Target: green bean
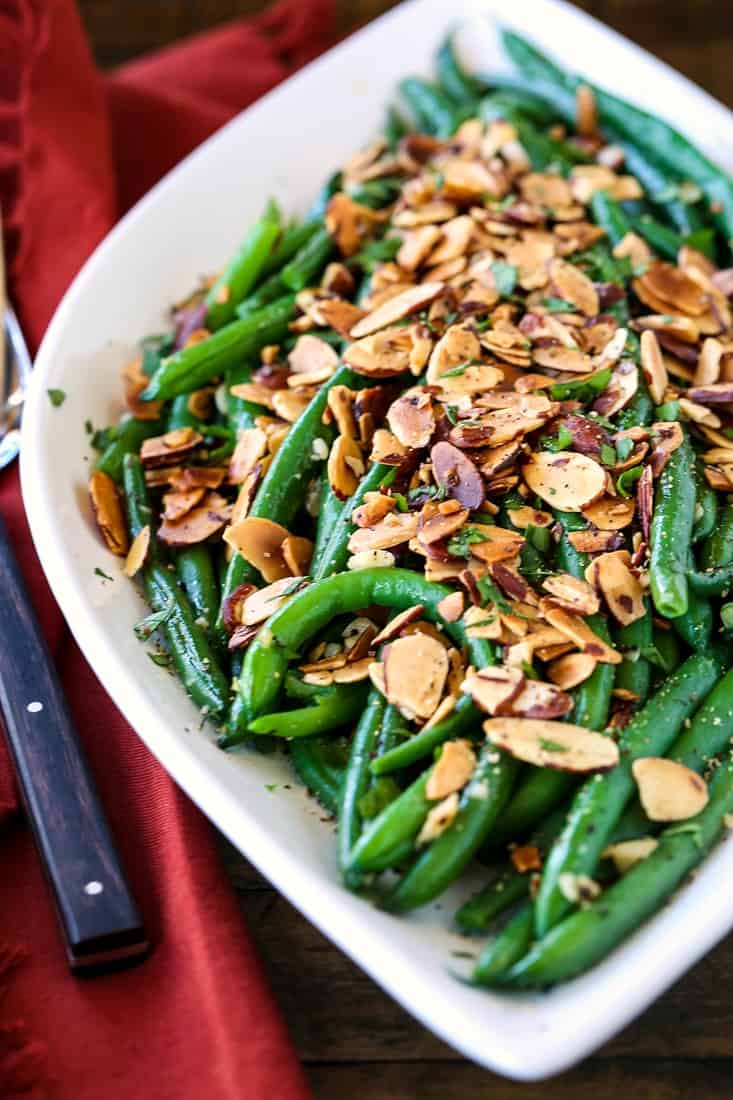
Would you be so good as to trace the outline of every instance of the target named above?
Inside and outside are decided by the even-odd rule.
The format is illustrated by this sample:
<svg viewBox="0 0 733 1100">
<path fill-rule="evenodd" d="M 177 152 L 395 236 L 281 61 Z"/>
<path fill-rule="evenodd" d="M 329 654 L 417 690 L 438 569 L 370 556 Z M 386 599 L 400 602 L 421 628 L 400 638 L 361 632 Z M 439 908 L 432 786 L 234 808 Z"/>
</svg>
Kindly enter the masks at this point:
<svg viewBox="0 0 733 1100">
<path fill-rule="evenodd" d="M 478 80 L 463 69 L 457 58 L 451 34 L 444 38 L 436 54 L 436 69 L 439 86 L 444 93 L 458 105 L 467 104 L 472 105 L 482 93 L 482 85 Z"/>
<path fill-rule="evenodd" d="M 184 427 L 191 427 L 197 430 L 206 429 L 206 425 L 202 423 L 201 419 L 192 412 L 189 406 L 191 394 L 183 394 L 176 397 L 171 401 L 166 422 L 166 431 L 172 431 Z"/>
<path fill-rule="evenodd" d="M 192 605 L 200 625 L 206 630 L 214 624 L 219 605 L 218 583 L 213 563 L 211 548 L 205 544 L 198 544 L 179 550 L 175 557 L 176 571 L 179 579 Z"/>
<path fill-rule="evenodd" d="M 694 711 L 719 677 L 724 666 L 724 655 L 720 650 L 711 653 L 692 656 L 669 677 L 661 688 L 622 732 L 619 741 L 620 761 L 612 771 L 589 778 L 581 787 L 575 797 L 564 829 L 549 854 L 536 902 L 537 932 L 542 937 L 564 915 L 570 904 L 560 888 L 561 876 L 568 874 L 592 874 L 611 833 L 634 789 L 634 781 L 631 769 L 634 760 L 642 756 L 663 755 L 675 738 L 682 724 Z"/>
<path fill-rule="evenodd" d="M 612 245 L 616 246 L 632 229 L 631 222 L 622 208 L 608 193 L 601 191 L 596 191 L 591 198 L 591 210 L 594 219 L 599 226 L 605 230 Z"/>
<path fill-rule="evenodd" d="M 651 670 L 648 659 L 643 656 L 643 651 L 648 649 L 653 643 L 653 624 L 649 599 L 645 598 L 646 615 L 627 625 L 620 627 L 616 632 L 617 647 L 624 655 L 624 659 L 617 669 L 615 679 L 615 688 L 632 692 L 641 704 L 645 702 L 649 692 L 651 677 Z"/>
<path fill-rule="evenodd" d="M 713 625 L 713 611 L 709 600 L 704 594 L 697 592 L 693 586 L 688 585 L 688 607 L 684 614 L 671 620 L 673 627 L 678 634 L 695 652 L 707 647 L 710 641 Z M 693 556 L 689 552 L 688 559 L 691 568 L 694 564 Z"/>
<path fill-rule="evenodd" d="M 335 758 L 341 738 L 313 736 L 294 740 L 290 744 L 289 754 L 291 763 L 297 775 L 308 789 L 328 812 L 334 815 L 338 812 L 339 794 L 343 777 L 344 761 Z"/>
<path fill-rule="evenodd" d="M 298 292 L 311 284 L 320 275 L 334 251 L 334 241 L 325 226 L 319 228 L 306 242 L 290 261 L 282 268 L 281 276 L 284 283 L 290 290 Z"/>
<path fill-rule="evenodd" d="M 320 227 L 320 221 L 312 219 L 306 220 L 292 224 L 285 228 L 277 245 L 271 252 L 263 264 L 260 274 L 260 279 L 268 280 L 270 276 L 282 269 L 310 239 Z M 261 288 L 265 283 L 260 283 Z"/>
<path fill-rule="evenodd" d="M 116 483 L 121 483 L 123 474 L 123 463 L 125 455 L 138 452 L 143 441 L 161 434 L 164 430 L 162 421 L 158 419 L 150 420 L 141 420 L 134 418 L 127 418 L 120 423 L 116 436 L 104 450 L 97 461 L 95 468 L 111 477 Z"/>
<path fill-rule="evenodd" d="M 532 944 L 534 929 L 534 910 L 531 902 L 525 902 L 500 932 L 484 948 L 472 972 L 472 980 L 478 984 L 493 984 L 522 959 Z"/>
<path fill-rule="evenodd" d="M 656 626 L 653 631 L 653 645 L 660 660 L 662 672 L 665 676 L 675 670 L 681 662 L 681 656 L 679 644 L 675 633 L 670 629 L 664 629 Z"/>
<path fill-rule="evenodd" d="M 332 524 L 329 537 L 325 543 L 321 542 L 319 554 L 314 551 L 311 566 L 311 574 L 316 581 L 340 572 L 345 568 L 349 555 L 348 542 L 356 527 L 351 518 L 355 510 L 363 501 L 367 493 L 377 491 L 382 481 L 391 468 L 382 464 L 375 464 L 363 477 L 353 495 L 342 505 L 338 516 Z"/>
<path fill-rule="evenodd" d="M 271 205 L 263 216 L 254 225 L 228 266 L 211 287 L 206 296 L 207 318 L 206 323 L 210 331 L 216 331 L 234 318 L 236 306 L 241 302 L 256 283 L 281 231 L 280 212 Z"/>
<path fill-rule="evenodd" d="M 668 259 L 675 260 L 683 242 L 679 234 L 660 223 L 648 214 L 643 214 L 637 218 L 633 219 L 633 227 L 652 247 L 660 255 Z"/>
<path fill-rule="evenodd" d="M 311 562 L 311 572 L 314 576 L 317 564 L 323 555 L 344 507 L 344 502 L 339 499 L 331 487 L 327 471 L 325 469 L 322 475 L 319 502 L 319 509 L 316 528 L 316 534 Z"/>
<path fill-rule="evenodd" d="M 143 581 L 148 600 L 155 612 L 167 612 L 160 626 L 168 643 L 175 668 L 189 695 L 205 714 L 216 716 L 223 714 L 229 703 L 229 687 L 203 630 L 197 623 L 194 610 L 167 567 L 161 560 L 158 549 L 149 550 L 149 558 L 143 570 Z M 128 523 L 131 537 L 135 538 L 143 528 L 151 523 L 151 514 L 142 466 L 137 456 L 127 454 L 123 464 L 123 482 Z M 155 547 L 155 540 L 151 539 L 151 547 Z"/>
<path fill-rule="evenodd" d="M 526 898 L 529 892 L 532 876 L 528 873 L 519 871 L 510 859 L 502 864 L 499 872 L 487 885 L 460 908 L 455 915 L 455 919 L 459 926 L 466 931 L 486 931 L 495 918 L 518 901 Z M 534 831 L 529 838 L 528 844 L 537 847 L 543 855 L 559 833 L 565 822 L 565 809 L 553 811 Z"/>
<path fill-rule="evenodd" d="M 451 590 L 445 586 L 426 581 L 421 575 L 402 568 L 372 568 L 338 574 L 307 586 L 298 592 L 270 618 L 247 651 L 239 683 L 239 694 L 246 702 L 246 708 L 253 717 L 265 713 L 278 696 L 290 654 L 296 652 L 336 615 L 367 607 L 374 603 L 400 610 L 421 604 L 428 619 L 443 623 L 437 605 Z M 472 661 L 480 668 L 492 662 L 491 652 L 486 644 L 466 637 L 461 622 L 444 623 L 446 633 L 460 645 L 467 644 Z"/>
<path fill-rule="evenodd" d="M 314 704 L 293 710 L 263 715 L 249 723 L 248 731 L 256 735 L 265 734 L 291 739 L 305 737 L 339 728 L 353 720 L 361 713 L 365 699 L 365 692 L 362 685 L 357 684 L 335 685 L 339 690 L 321 696 Z M 221 747 L 230 747 L 239 740 L 229 736 Z"/>
<path fill-rule="evenodd" d="M 272 274 L 260 284 L 256 290 L 236 306 L 236 314 L 238 318 L 243 319 L 261 311 L 263 308 L 272 304 L 290 293 L 290 289 L 283 280 L 282 273 L 278 270 Z"/>
<path fill-rule="evenodd" d="M 650 581 L 652 598 L 659 614 L 672 619 L 685 614 L 688 608 L 687 559 L 694 519 L 695 491 L 694 469 L 695 459 L 689 442 L 686 437 L 680 446 L 673 452 L 658 479 L 650 535 Z"/>
<path fill-rule="evenodd" d="M 405 121 L 399 113 L 394 107 L 389 107 L 387 112 L 383 129 L 383 133 L 388 145 L 392 150 L 396 149 L 401 139 L 405 137 L 409 131 L 409 129 Z"/>
<path fill-rule="evenodd" d="M 719 515 L 716 529 L 708 536 L 703 545 L 701 555 L 701 565 L 704 571 L 733 563 L 733 504 L 726 503 Z"/>
<path fill-rule="evenodd" d="M 146 400 L 171 398 L 200 388 L 236 365 L 243 359 L 254 355 L 265 345 L 278 342 L 288 331 L 288 325 L 295 308 L 294 295 L 288 295 L 257 312 L 228 324 L 201 342 L 184 347 L 164 360 L 141 396 Z"/>
<path fill-rule="evenodd" d="M 460 875 L 486 839 L 494 822 L 509 798 L 519 767 L 516 760 L 499 751 L 490 743 L 486 743 L 480 753 L 474 773 L 462 793 L 457 813 L 450 825 L 418 855 L 416 859 L 383 902 L 384 907 L 392 912 L 403 912 L 422 906 L 436 897 Z"/>
<path fill-rule="evenodd" d="M 414 842 L 432 805 L 426 796 L 426 786 L 433 769 L 432 765 L 374 819 L 368 823 L 352 850 L 349 869 L 355 872 L 378 872 L 396 866 L 414 851 Z"/>
<path fill-rule="evenodd" d="M 489 95 L 481 101 L 480 112 L 483 121 L 492 121 L 498 119 L 504 119 L 510 122 L 517 131 L 519 139 L 534 169 L 543 172 L 554 166 L 564 175 L 569 175 L 575 162 L 567 147 L 556 141 L 538 129 L 534 124 L 510 107 L 506 100 Z"/>
<path fill-rule="evenodd" d="M 692 534 L 692 545 L 709 537 L 715 531 L 718 513 L 718 507 L 717 494 L 708 483 L 704 475 L 704 469 L 699 459 L 696 463 L 696 492 L 695 519 Z"/>
<path fill-rule="evenodd" d="M 717 769 L 709 786 L 709 803 L 702 812 L 682 825 L 671 825 L 662 834 L 657 848 L 587 907 L 574 913 L 550 930 L 518 963 L 499 977 L 500 983 L 515 988 L 540 988 L 571 978 L 593 966 L 658 909 L 710 850 L 723 832 L 726 817 L 733 809 L 733 764 L 726 762 Z"/>
<path fill-rule="evenodd" d="M 733 563 L 703 571 L 690 571 L 688 578 L 692 592 L 705 597 L 726 596 L 733 586 Z"/>
<path fill-rule="evenodd" d="M 462 696 L 457 702 L 453 711 L 441 722 L 420 731 L 376 757 L 371 764 L 371 772 L 379 777 L 407 767 L 428 756 L 438 747 L 446 741 L 469 731 L 480 724 L 481 715 L 468 696 Z"/>
<path fill-rule="evenodd" d="M 308 683 L 292 670 L 289 670 L 286 674 L 284 681 L 284 689 L 287 696 L 294 699 L 311 701 L 320 698 L 323 694 L 328 694 L 331 688 L 326 686 Z"/>
<path fill-rule="evenodd" d="M 419 78 L 409 77 L 399 82 L 399 90 L 414 117 L 419 129 L 440 138 L 449 138 L 458 127 L 459 119 L 455 105 L 442 90 Z"/>
<path fill-rule="evenodd" d="M 226 372 L 225 379 L 225 401 L 228 421 L 237 436 L 244 430 L 254 427 L 257 417 L 267 414 L 265 407 L 242 398 L 236 397 L 230 392 L 232 387 L 250 381 L 253 370 L 252 363 L 244 362 Z"/>
<path fill-rule="evenodd" d="M 340 796 L 337 846 L 340 872 L 345 884 L 354 889 L 361 883 L 361 877 L 351 867 L 351 852 L 362 830 L 362 819 L 359 809 L 359 801 L 366 792 L 369 784 L 369 759 L 376 746 L 385 711 L 385 699 L 376 688 L 371 688 L 366 706 L 361 715 L 352 739 L 349 759 L 345 772 Z"/>
</svg>

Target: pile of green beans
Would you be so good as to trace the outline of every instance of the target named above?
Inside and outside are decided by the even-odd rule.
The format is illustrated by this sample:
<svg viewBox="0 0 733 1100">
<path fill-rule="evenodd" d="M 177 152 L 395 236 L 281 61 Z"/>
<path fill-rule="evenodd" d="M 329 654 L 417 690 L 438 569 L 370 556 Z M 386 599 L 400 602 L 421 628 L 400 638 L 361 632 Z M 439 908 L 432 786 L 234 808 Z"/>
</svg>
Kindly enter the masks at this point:
<svg viewBox="0 0 733 1100">
<path fill-rule="evenodd" d="M 398 709 L 373 666 L 352 682 L 309 676 L 303 655 L 337 651 L 354 617 L 373 617 L 371 639 L 383 622 L 419 605 L 419 626 L 445 641 L 469 673 L 508 661 L 505 631 L 501 643 L 478 637 L 444 608 L 457 586 L 426 580 L 412 543 L 396 547 L 397 564 L 359 567 L 351 560 L 356 510 L 385 494 L 397 513 L 417 510 L 413 495 L 432 491 L 441 503 L 448 490 L 399 457 L 364 463 L 341 495 L 325 460 L 338 431 L 329 407 L 334 386 L 356 393 L 386 384 L 395 397 L 425 382 L 425 364 L 394 378 L 368 377 L 341 360 L 326 381 L 312 387 L 258 476 L 246 517 L 276 524 L 313 543 L 309 569 L 241 650 L 232 636 L 231 604 L 265 582 L 255 564 L 214 538 L 169 550 L 156 536 L 161 482 L 143 469 L 146 440 L 188 428 L 199 435 L 195 464 L 223 468 L 243 432 L 273 423 L 266 381 L 237 398 L 231 388 L 262 379 L 267 345 L 283 357 L 311 324 L 307 302 L 332 276 L 351 286 L 352 305 L 364 305 L 384 268 L 394 274 L 401 234 L 389 220 L 399 205 L 411 150 L 437 192 L 446 181 L 430 162 L 430 150 L 457 151 L 457 130 L 470 119 L 510 123 L 533 171 L 574 181 L 583 164 L 594 164 L 598 145 L 575 134 L 581 78 L 564 71 L 523 37 L 504 30 L 503 44 L 517 71 L 512 75 L 468 73 L 448 36 L 437 53 L 435 80 L 408 76 L 399 83 L 399 108 L 389 107 L 381 149 L 390 149 L 387 173 L 350 181 L 348 167 L 331 177 L 304 220 L 287 222 L 271 201 L 226 267 L 176 314 L 174 332 L 144 342 L 140 401 L 154 401 L 149 419 L 129 414 L 94 438 L 100 452 L 95 466 L 119 491 L 130 541 L 152 534 L 137 577 L 153 613 L 141 637 L 157 629 L 165 652 L 150 655 L 172 665 L 200 713 L 217 724 L 221 749 L 277 749 L 286 754 L 296 775 L 337 823 L 337 865 L 343 884 L 397 915 L 439 899 L 475 859 L 488 866 L 487 883 L 454 914 L 460 931 L 484 938 L 472 978 L 477 985 L 536 990 L 573 977 L 601 960 L 665 901 L 716 842 L 733 807 L 733 674 L 728 640 L 733 632 L 733 604 L 722 603 L 733 590 L 733 503 L 707 479 L 704 449 L 712 445 L 697 422 L 682 421 L 677 445 L 654 472 L 651 503 L 641 456 L 627 473 L 618 433 L 631 431 L 653 447 L 661 421 L 676 421 L 684 381 L 664 395 L 641 375 L 634 397 L 606 419 L 592 405 L 613 375 L 607 363 L 587 376 L 549 374 L 555 433 L 571 413 L 605 437 L 607 492 L 637 496 L 636 525 L 610 534 L 643 581 L 633 622 L 598 611 L 582 616 L 588 628 L 622 655 L 620 663 L 601 662 L 565 696 L 564 721 L 616 740 L 620 761 L 606 773 L 582 774 L 525 763 L 483 736 L 484 714 L 462 683 L 432 723 Z M 641 236 L 655 259 L 675 263 L 685 245 L 724 265 L 733 258 L 733 181 L 669 124 L 593 86 L 602 140 L 617 147 L 645 193 L 642 201 L 621 202 L 605 189 L 593 193 L 586 214 L 604 237 L 569 258 L 606 296 L 605 318 L 627 332 L 623 357 L 642 367 L 640 274 L 619 246 Z M 528 506 L 549 511 L 543 527 L 530 525 L 513 564 L 533 591 L 515 618 L 533 618 L 548 574 L 560 573 L 584 583 L 595 555 L 576 548 L 595 530 L 581 511 L 562 511 L 515 478 L 498 488 L 489 480 L 485 504 L 472 508 L 471 522 L 515 531 L 512 513 Z M 664 828 L 648 817 L 635 788 L 633 763 L 657 755 L 685 766 L 709 782 L 709 802 L 694 819 Z M 426 826 L 437 803 L 431 782 L 454 749 L 468 755 L 470 773 L 454 796 L 452 819 L 434 836 Z M 374 228 L 363 251 L 341 250 L 328 205 L 341 190 Z M 606 857 L 609 844 L 653 836 L 658 847 L 621 876 Z M 464 588 L 473 605 L 507 610 L 501 585 L 491 567 Z M 490 264 L 501 306 L 516 322 L 522 284 L 501 290 L 502 248 Z M 453 323 L 427 309 L 417 316 L 422 330 L 437 336 Z M 494 326 L 492 311 L 478 307 L 463 320 L 479 334 Z M 540 433 L 529 433 L 533 447 L 592 453 Z M 567 890 L 567 881 L 591 881 L 598 896 L 579 904 Z M 335 319 L 333 328 L 313 330 L 340 353 L 349 341 Z M 499 220 L 518 196 L 479 199 Z M 572 306 L 548 292 L 542 308 L 560 315 Z M 179 317 L 201 320 L 203 331 L 187 341 Z M 440 440 L 455 426 L 457 409 L 447 406 Z M 721 432 L 733 434 L 728 406 L 721 406 Z M 537 677 L 533 657 L 521 665 L 527 683 Z M 231 490 L 220 468 L 218 493 Z"/>
</svg>

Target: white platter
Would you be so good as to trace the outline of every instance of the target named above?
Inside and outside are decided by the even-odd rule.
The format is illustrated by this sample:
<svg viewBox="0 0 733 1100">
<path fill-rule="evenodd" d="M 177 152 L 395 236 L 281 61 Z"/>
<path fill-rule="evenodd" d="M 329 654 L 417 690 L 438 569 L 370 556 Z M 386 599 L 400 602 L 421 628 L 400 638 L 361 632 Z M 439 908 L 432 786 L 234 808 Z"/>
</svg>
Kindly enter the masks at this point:
<svg viewBox="0 0 733 1100">
<path fill-rule="evenodd" d="M 733 115 L 716 101 L 627 41 L 558 0 L 412 0 L 357 34 L 246 111 L 179 166 L 124 218 L 89 260 L 58 308 L 39 353 L 25 416 L 22 474 L 24 496 L 36 546 L 52 589 L 83 652 L 121 711 L 180 785 L 234 844 L 313 922 L 426 1026 L 474 1061 L 517 1079 L 537 1079 L 560 1071 L 590 1052 L 635 1016 L 733 927 L 733 844 L 720 848 L 677 900 L 592 973 L 543 997 L 512 997 L 482 993 L 455 981 L 450 972 L 467 942 L 450 930 L 451 903 L 407 920 L 381 914 L 340 887 L 335 874 L 333 832 L 300 790 L 282 788 L 293 779 L 282 760 L 255 754 L 225 755 L 198 728 L 198 715 L 172 677 L 153 665 L 131 629 L 143 612 L 143 603 L 95 533 L 85 495 L 90 460 L 83 423 L 106 424 L 119 412 L 119 369 L 137 338 L 162 328 L 166 305 L 185 293 L 197 276 L 220 267 L 271 194 L 290 212 L 305 209 L 331 170 L 376 133 L 397 80 L 409 71 L 429 73 L 435 47 L 449 28 L 460 23 L 461 54 L 486 72 L 502 63 L 490 19 L 500 18 L 523 30 L 573 68 L 671 119 L 722 164 L 733 169 Z M 61 408 L 52 407 L 45 390 L 59 387 L 69 395 Z M 97 566 L 115 578 L 107 583 L 94 573 Z"/>
</svg>

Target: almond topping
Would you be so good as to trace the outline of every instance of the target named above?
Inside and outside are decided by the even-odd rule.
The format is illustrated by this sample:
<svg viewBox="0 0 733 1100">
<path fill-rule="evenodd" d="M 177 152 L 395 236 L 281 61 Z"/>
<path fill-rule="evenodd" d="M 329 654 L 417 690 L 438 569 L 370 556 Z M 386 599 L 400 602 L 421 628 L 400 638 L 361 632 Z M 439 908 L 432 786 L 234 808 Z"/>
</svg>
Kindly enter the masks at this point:
<svg viewBox="0 0 733 1100">
<path fill-rule="evenodd" d="M 694 386 L 703 386 L 716 383 L 720 376 L 721 359 L 724 352 L 724 348 L 720 341 L 710 336 L 703 343 L 693 381 Z"/>
<path fill-rule="evenodd" d="M 650 330 L 644 330 L 641 336 L 641 358 L 642 368 L 652 399 L 657 406 L 663 403 L 668 383 L 668 376 L 657 338 L 654 332 Z"/>
<path fill-rule="evenodd" d="M 528 506 L 521 506 L 507 511 L 510 522 L 516 527 L 523 530 L 530 526 L 542 528 L 549 527 L 555 522 L 553 516 L 549 513 L 537 510 Z"/>
<path fill-rule="evenodd" d="M 259 571 L 268 584 L 291 575 L 282 553 L 282 543 L 289 533 L 286 528 L 268 519 L 253 517 L 248 517 L 229 527 L 224 534 L 224 541 Z"/>
<path fill-rule="evenodd" d="M 411 449 L 417 449 L 427 446 L 435 429 L 435 418 L 430 394 L 421 388 L 416 388 L 407 391 L 391 404 L 387 414 L 387 421 L 392 432 L 404 447 Z"/>
<path fill-rule="evenodd" d="M 498 666 L 485 668 L 479 672 L 470 672 L 461 686 L 462 690 L 471 695 L 472 699 L 482 710 L 491 715 L 501 713 L 503 708 L 512 703 L 519 695 L 525 683 L 525 676 L 520 668 Z"/>
<path fill-rule="evenodd" d="M 590 677 L 595 669 L 597 662 L 589 653 L 569 653 L 554 660 L 548 667 L 547 672 L 549 679 L 564 691 L 568 691 L 582 683 Z"/>
<path fill-rule="evenodd" d="M 391 703 L 419 718 L 429 718 L 440 701 L 448 671 L 448 657 L 445 647 L 427 634 L 414 634 L 396 640 L 385 646 L 383 653 L 383 666 L 386 698 Z"/>
<path fill-rule="evenodd" d="M 708 790 L 704 780 L 689 768 L 672 760 L 655 757 L 636 759 L 631 766 L 644 810 L 651 821 L 671 822 L 687 820 L 702 811 L 708 803 Z"/>
<path fill-rule="evenodd" d="M 151 535 L 150 525 L 145 525 L 138 533 L 134 539 L 128 552 L 123 569 L 126 576 L 130 577 L 134 577 L 144 564 L 149 550 Z"/>
<path fill-rule="evenodd" d="M 628 551 L 621 550 L 602 554 L 593 561 L 594 576 L 611 613 L 618 622 L 625 626 L 644 617 L 646 611 L 644 603 L 642 586 L 630 567 L 630 557 Z"/>
<path fill-rule="evenodd" d="M 239 620 L 242 625 L 249 626 L 257 625 L 271 617 L 294 593 L 294 582 L 291 577 L 284 577 L 260 589 L 256 589 L 246 596 L 242 604 L 239 614 Z"/>
<path fill-rule="evenodd" d="M 589 522 L 602 531 L 612 531 L 621 530 L 632 522 L 635 512 L 635 502 L 633 498 L 626 498 L 604 496 L 583 510 L 583 515 Z"/>
<path fill-rule="evenodd" d="M 288 535 L 282 542 L 281 549 L 284 560 L 292 575 L 297 577 L 307 575 L 313 552 L 313 542 L 308 538 L 292 535 Z"/>
<path fill-rule="evenodd" d="M 143 467 L 147 469 L 180 463 L 184 459 L 191 455 L 203 442 L 203 436 L 190 427 L 182 427 L 168 432 L 161 436 L 149 438 L 143 441 L 140 452 L 140 457 Z"/>
<path fill-rule="evenodd" d="M 429 282 L 407 289 L 390 299 L 358 322 L 351 331 L 351 338 L 355 340 L 369 335 L 429 305 L 443 290 L 444 284 L 439 282 Z"/>
<path fill-rule="evenodd" d="M 89 483 L 89 492 L 97 525 L 108 548 L 115 555 L 125 557 L 128 551 L 129 543 L 128 533 L 119 492 L 112 478 L 102 471 L 97 471 L 91 475 Z"/>
<path fill-rule="evenodd" d="M 652 837 L 643 837 L 608 845 L 601 854 L 602 858 L 611 858 L 619 874 L 623 875 L 638 863 L 645 859 L 655 851 L 658 846 L 658 841 Z"/>
<path fill-rule="evenodd" d="M 365 550 L 380 550 L 398 546 L 416 536 L 418 527 L 418 513 L 391 513 L 371 528 L 358 528 L 350 537 L 348 547 L 352 554 L 357 554 Z"/>
<path fill-rule="evenodd" d="M 532 491 L 553 507 L 565 511 L 577 512 L 587 507 L 604 494 L 606 483 L 606 473 L 602 466 L 588 456 L 572 452 L 543 452 L 533 453 L 522 469 L 524 480 Z"/>
<path fill-rule="evenodd" d="M 359 444 L 352 438 L 341 435 L 336 438 L 331 448 L 328 459 L 327 468 L 329 483 L 335 494 L 341 500 L 346 500 L 354 493 L 364 472 L 364 464 Z"/>
<path fill-rule="evenodd" d="M 416 846 L 420 847 L 436 839 L 451 825 L 457 814 L 459 803 L 459 797 L 457 792 L 453 792 L 430 810 L 416 839 Z"/>
<path fill-rule="evenodd" d="M 267 437 L 264 431 L 256 427 L 242 430 L 238 437 L 236 446 L 230 460 L 228 477 L 231 484 L 241 484 L 251 472 L 258 460 L 264 456 L 267 450 Z"/>
<path fill-rule="evenodd" d="M 351 343 L 343 352 L 343 360 L 360 373 L 375 378 L 388 378 L 402 373 L 410 367 L 413 344 L 412 334 L 406 328 L 390 328 Z"/>
<path fill-rule="evenodd" d="M 488 719 L 484 724 L 484 730 L 489 740 L 516 758 L 536 766 L 581 773 L 610 770 L 619 762 L 619 749 L 612 739 L 596 732 L 567 723 L 538 719 L 509 717 Z"/>
<path fill-rule="evenodd" d="M 621 654 L 606 643 L 587 626 L 583 619 L 562 609 L 550 605 L 544 606 L 544 600 L 541 608 L 548 623 L 564 634 L 577 645 L 579 649 L 589 654 L 602 663 L 616 664 L 621 662 L 622 658 Z"/>
<path fill-rule="evenodd" d="M 230 519 L 231 507 L 223 497 L 215 492 L 209 491 L 195 508 L 187 512 L 183 518 L 175 523 L 165 520 L 158 529 L 157 538 L 169 546 L 178 547 L 194 545 L 207 540 L 218 534 Z"/>
<path fill-rule="evenodd" d="M 203 498 L 206 491 L 204 487 L 195 487 L 184 490 L 180 490 L 166 493 L 163 497 L 163 503 L 164 507 L 163 516 L 168 523 L 177 523 L 185 517 Z"/>
<path fill-rule="evenodd" d="M 430 775 L 426 787 L 426 797 L 431 800 L 438 800 L 462 789 L 470 779 L 476 765 L 476 757 L 470 742 L 463 739 L 445 742 L 441 754 Z"/>
<path fill-rule="evenodd" d="M 392 618 L 372 640 L 370 649 L 375 650 L 380 645 L 393 640 L 400 636 L 406 626 L 420 619 L 424 610 L 424 605 L 419 604 L 406 609 Z"/>
<path fill-rule="evenodd" d="M 473 461 L 458 448 L 445 440 L 435 444 L 431 450 L 431 459 L 435 481 L 446 493 L 448 497 L 457 501 L 465 508 L 474 511 L 480 508 L 485 498 L 485 491 L 482 477 Z"/>
<path fill-rule="evenodd" d="M 463 614 L 464 608 L 464 598 L 462 592 L 456 591 L 443 598 L 437 605 L 438 613 L 445 622 L 452 623 L 458 621 Z"/>
<path fill-rule="evenodd" d="M 553 601 L 566 610 L 582 615 L 589 615 L 594 614 L 599 610 L 600 604 L 598 597 L 590 584 L 569 574 L 557 574 L 545 579 L 542 586 L 553 597 Z"/>
</svg>

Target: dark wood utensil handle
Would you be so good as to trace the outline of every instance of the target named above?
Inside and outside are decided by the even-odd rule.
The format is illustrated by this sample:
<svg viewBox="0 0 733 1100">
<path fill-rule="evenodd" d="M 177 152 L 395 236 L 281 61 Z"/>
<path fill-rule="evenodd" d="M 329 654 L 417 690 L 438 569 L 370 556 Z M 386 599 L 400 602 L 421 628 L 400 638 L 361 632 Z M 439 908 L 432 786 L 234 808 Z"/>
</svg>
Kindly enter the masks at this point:
<svg viewBox="0 0 733 1100">
<path fill-rule="evenodd" d="M 83 971 L 141 957 L 148 946 L 137 908 L 128 888 L 105 815 L 96 792 L 48 650 L 36 620 L 4 524 L 0 518 L 0 705 L 7 737 L 28 814 L 55 899 L 72 971 Z"/>
</svg>

